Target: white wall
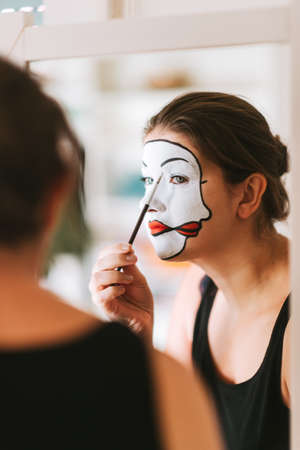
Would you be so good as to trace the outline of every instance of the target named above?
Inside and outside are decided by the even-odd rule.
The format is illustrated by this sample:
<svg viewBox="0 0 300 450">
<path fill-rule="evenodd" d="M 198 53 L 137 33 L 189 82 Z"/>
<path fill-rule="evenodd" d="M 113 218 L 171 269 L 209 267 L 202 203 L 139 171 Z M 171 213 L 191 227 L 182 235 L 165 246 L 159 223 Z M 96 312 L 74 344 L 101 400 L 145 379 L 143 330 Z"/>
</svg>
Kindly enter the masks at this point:
<svg viewBox="0 0 300 450">
<path fill-rule="evenodd" d="M 289 0 L 209 0 L 211 1 L 203 0 L 189 0 L 185 1 L 181 0 L 129 0 L 128 4 L 129 6 L 129 13 L 139 16 L 149 16 L 170 15 L 191 14 L 196 12 L 229 11 L 235 9 L 242 9 L 240 10 L 274 6 L 281 6 L 289 4 Z"/>
</svg>

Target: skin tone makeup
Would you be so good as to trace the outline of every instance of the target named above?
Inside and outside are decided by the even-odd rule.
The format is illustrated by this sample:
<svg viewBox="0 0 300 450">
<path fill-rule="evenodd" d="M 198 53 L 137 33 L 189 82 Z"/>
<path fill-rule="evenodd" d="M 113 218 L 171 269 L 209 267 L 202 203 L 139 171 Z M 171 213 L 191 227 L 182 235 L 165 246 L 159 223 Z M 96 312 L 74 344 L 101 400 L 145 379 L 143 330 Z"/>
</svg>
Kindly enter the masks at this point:
<svg viewBox="0 0 300 450">
<path fill-rule="evenodd" d="M 147 196 L 152 185 L 163 172 L 163 177 L 156 192 L 155 196 L 146 215 L 148 234 L 158 256 L 165 260 L 174 258 L 183 252 L 188 239 L 197 236 L 202 227 L 202 222 L 208 220 L 211 216 L 211 212 L 205 203 L 202 195 L 201 186 L 208 181 L 203 179 L 201 166 L 195 155 L 187 148 L 178 143 L 162 139 L 150 140 L 145 143 L 142 164 L 142 172 L 145 185 L 145 195 Z"/>
</svg>

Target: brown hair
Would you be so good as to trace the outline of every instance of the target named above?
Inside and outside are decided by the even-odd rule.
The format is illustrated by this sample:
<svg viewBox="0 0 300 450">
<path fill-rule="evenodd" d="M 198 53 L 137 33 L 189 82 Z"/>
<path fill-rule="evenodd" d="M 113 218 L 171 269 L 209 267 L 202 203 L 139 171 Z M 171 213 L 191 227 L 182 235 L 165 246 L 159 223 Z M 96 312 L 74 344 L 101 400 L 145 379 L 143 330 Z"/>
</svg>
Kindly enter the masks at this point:
<svg viewBox="0 0 300 450">
<path fill-rule="evenodd" d="M 78 182 L 82 171 L 83 157 L 79 142 L 71 130 L 62 110 L 55 100 L 46 95 L 42 90 L 37 80 L 21 68 L 4 59 L 0 58 L 0 226 L 0 245 L 9 246 L 16 246 L 34 238 L 42 229 L 44 217 L 42 213 L 43 203 L 49 190 L 63 177 L 69 174 L 76 174 Z"/>
<path fill-rule="evenodd" d="M 157 127 L 160 127 L 184 134 L 191 139 L 196 148 L 207 158 L 222 169 L 227 182 L 233 184 L 240 183 L 252 173 L 257 172 L 261 173 L 266 177 L 267 187 L 262 199 L 262 207 L 263 213 L 258 226 L 273 226 L 274 222 L 286 219 L 289 213 L 289 201 L 287 192 L 280 177 L 288 170 L 288 160 L 287 147 L 283 144 L 278 136 L 273 135 L 266 120 L 259 111 L 246 101 L 236 96 L 223 93 L 209 92 L 194 92 L 177 97 L 150 119 L 145 129 L 145 136 Z"/>
</svg>

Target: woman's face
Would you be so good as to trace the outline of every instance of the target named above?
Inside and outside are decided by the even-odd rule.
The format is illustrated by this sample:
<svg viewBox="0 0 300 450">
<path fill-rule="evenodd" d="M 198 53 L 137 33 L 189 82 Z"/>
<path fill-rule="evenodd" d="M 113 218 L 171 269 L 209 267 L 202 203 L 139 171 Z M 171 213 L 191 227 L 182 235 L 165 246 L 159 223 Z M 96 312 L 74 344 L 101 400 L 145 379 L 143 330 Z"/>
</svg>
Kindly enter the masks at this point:
<svg viewBox="0 0 300 450">
<path fill-rule="evenodd" d="M 147 195 L 162 172 L 162 178 L 146 216 L 147 232 L 156 252 L 161 259 L 178 261 L 195 259 L 216 248 L 226 236 L 233 224 L 235 203 L 234 197 L 225 182 L 220 168 L 203 158 L 200 153 L 186 136 L 171 131 L 155 129 L 145 139 L 142 163 L 142 172 L 145 183 L 145 194 Z"/>
</svg>

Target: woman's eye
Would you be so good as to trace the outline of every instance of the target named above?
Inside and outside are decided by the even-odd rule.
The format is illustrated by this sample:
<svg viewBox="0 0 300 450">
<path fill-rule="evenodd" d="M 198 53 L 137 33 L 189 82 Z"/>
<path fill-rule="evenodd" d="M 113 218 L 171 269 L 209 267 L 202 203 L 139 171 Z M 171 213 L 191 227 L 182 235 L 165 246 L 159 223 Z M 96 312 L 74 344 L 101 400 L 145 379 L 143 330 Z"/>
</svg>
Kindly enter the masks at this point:
<svg viewBox="0 0 300 450">
<path fill-rule="evenodd" d="M 146 185 L 151 185 L 153 182 L 154 181 L 152 177 L 142 177 L 141 179 L 144 183 Z"/>
<path fill-rule="evenodd" d="M 170 177 L 170 182 L 174 184 L 180 184 L 188 182 L 188 178 L 187 178 L 183 176 L 179 176 L 178 175 Z"/>
</svg>

